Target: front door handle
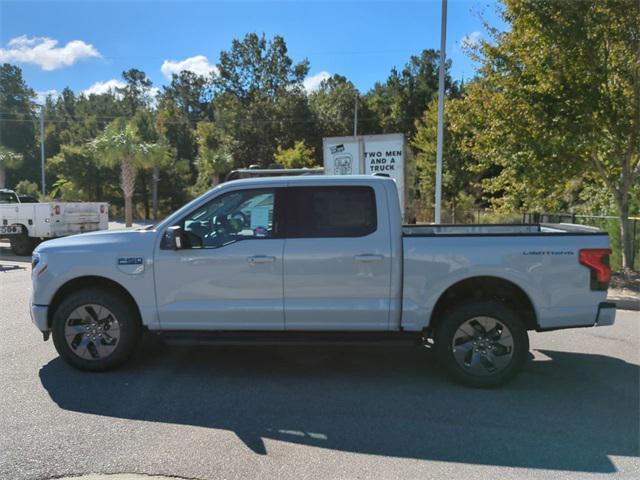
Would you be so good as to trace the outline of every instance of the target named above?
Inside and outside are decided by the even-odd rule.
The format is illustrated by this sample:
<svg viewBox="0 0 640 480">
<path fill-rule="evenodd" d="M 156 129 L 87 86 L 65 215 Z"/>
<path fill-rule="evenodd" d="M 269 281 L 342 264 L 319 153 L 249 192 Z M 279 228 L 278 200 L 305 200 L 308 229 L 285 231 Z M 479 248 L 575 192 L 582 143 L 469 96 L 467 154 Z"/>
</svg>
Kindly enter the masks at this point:
<svg viewBox="0 0 640 480">
<path fill-rule="evenodd" d="M 375 263 L 382 262 L 384 258 L 383 255 L 371 254 L 363 254 L 359 255 L 355 255 L 355 261 L 361 263 Z"/>
<path fill-rule="evenodd" d="M 194 256 L 196 257 L 181 257 L 180 261 L 183 263 L 186 263 L 194 265 L 202 265 L 216 262 L 218 259 L 214 257 Z"/>
<path fill-rule="evenodd" d="M 276 259 L 274 256 L 258 255 L 254 256 L 251 256 L 247 258 L 248 263 L 252 265 L 257 264 L 274 263 Z"/>
</svg>

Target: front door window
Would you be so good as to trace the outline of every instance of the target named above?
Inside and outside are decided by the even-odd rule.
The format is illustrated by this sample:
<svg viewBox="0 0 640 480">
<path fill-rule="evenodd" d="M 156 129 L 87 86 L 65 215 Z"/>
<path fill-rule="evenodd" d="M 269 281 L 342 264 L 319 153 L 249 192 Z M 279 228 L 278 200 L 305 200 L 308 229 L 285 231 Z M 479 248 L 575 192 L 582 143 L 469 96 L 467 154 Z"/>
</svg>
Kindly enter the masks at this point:
<svg viewBox="0 0 640 480">
<path fill-rule="evenodd" d="M 274 237 L 274 216 L 275 191 L 271 189 L 254 189 L 230 192 L 215 199 L 195 211 L 182 220 L 181 225 L 187 237 L 187 248 L 217 248 L 243 240 L 256 240 Z"/>
</svg>

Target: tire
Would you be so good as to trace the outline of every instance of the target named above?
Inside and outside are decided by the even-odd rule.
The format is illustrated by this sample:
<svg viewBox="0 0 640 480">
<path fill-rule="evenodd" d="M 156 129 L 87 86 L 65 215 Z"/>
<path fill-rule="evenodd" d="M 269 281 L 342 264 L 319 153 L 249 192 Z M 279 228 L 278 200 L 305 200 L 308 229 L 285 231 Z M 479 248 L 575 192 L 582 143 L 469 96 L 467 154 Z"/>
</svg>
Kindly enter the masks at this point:
<svg viewBox="0 0 640 480">
<path fill-rule="evenodd" d="M 87 288 L 72 293 L 65 298 L 53 314 L 52 325 L 52 336 L 55 347 L 61 357 L 69 364 L 77 369 L 91 371 L 105 371 L 114 369 L 126 362 L 135 349 L 141 336 L 141 323 L 135 305 L 128 299 L 114 291 L 94 288 Z"/>
<path fill-rule="evenodd" d="M 456 381 L 471 387 L 495 387 L 503 384 L 513 378 L 522 368 L 528 356 L 529 340 L 524 322 L 510 308 L 495 301 L 485 301 L 464 304 L 450 309 L 443 316 L 436 331 L 435 342 L 435 351 L 438 361 Z"/>
<path fill-rule="evenodd" d="M 10 245 L 12 250 L 15 255 L 22 256 L 30 256 L 38 242 L 28 236 L 26 229 L 23 226 L 21 233 L 10 237 Z"/>
</svg>

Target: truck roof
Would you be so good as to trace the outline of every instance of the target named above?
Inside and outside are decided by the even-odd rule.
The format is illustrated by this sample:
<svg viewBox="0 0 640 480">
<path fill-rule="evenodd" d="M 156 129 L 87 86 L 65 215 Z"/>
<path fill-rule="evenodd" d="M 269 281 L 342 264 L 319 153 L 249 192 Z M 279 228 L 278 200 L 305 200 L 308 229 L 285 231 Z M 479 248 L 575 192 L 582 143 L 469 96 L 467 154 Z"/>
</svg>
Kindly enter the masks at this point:
<svg viewBox="0 0 640 480">
<path fill-rule="evenodd" d="M 240 179 L 227 182 L 223 185 L 231 185 L 236 186 L 240 185 L 249 186 L 261 186 L 306 185 L 323 185 L 362 184 L 374 184 L 380 182 L 394 181 L 388 177 L 369 175 L 309 175 L 307 176 L 291 176 L 269 177 Z"/>
</svg>

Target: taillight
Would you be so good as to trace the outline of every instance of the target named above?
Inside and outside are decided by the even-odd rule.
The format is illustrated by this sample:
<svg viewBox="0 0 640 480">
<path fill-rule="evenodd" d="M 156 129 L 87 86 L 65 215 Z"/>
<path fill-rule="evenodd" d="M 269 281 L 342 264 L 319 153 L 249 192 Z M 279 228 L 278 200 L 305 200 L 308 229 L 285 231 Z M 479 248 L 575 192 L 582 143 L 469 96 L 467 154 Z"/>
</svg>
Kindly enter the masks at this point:
<svg viewBox="0 0 640 480">
<path fill-rule="evenodd" d="M 579 253 L 579 260 L 581 264 L 589 268 L 591 273 L 591 290 L 607 290 L 611 279 L 611 270 L 609 262 L 610 249 L 582 249 Z"/>
<path fill-rule="evenodd" d="M 100 214 L 104 214 L 105 212 L 105 207 L 104 205 L 100 205 Z"/>
<path fill-rule="evenodd" d="M 54 213 L 55 215 L 59 215 L 61 211 L 61 209 L 59 205 L 55 205 L 54 208 Z"/>
</svg>

